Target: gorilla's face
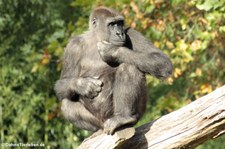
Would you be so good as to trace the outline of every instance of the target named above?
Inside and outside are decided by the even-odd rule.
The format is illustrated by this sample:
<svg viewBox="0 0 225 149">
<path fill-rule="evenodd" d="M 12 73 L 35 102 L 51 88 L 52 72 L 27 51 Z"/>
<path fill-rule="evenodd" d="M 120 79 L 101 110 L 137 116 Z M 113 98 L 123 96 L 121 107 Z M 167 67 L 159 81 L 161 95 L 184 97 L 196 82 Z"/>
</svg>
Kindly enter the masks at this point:
<svg viewBox="0 0 225 149">
<path fill-rule="evenodd" d="M 109 42 L 113 44 L 114 45 L 121 46 L 125 43 L 126 37 L 125 31 L 124 22 L 123 20 L 116 20 L 114 21 L 109 23 L 107 27 L 108 28 L 109 36 Z"/>
<path fill-rule="evenodd" d="M 123 46 L 126 41 L 126 36 L 124 24 L 124 17 L 112 9 L 99 8 L 92 12 L 91 16 L 90 14 L 89 24 L 89 28 L 94 34 L 97 39 L 97 41 L 106 41 L 114 45 L 119 46 Z"/>
</svg>

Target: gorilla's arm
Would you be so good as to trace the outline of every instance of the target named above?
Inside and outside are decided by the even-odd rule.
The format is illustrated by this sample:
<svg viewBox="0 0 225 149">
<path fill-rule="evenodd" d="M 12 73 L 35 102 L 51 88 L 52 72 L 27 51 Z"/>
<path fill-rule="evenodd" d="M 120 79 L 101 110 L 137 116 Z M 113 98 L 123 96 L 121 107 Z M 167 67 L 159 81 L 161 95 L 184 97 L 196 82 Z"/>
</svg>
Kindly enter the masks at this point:
<svg viewBox="0 0 225 149">
<path fill-rule="evenodd" d="M 173 68 L 172 63 L 168 56 L 163 53 L 162 51 L 157 48 L 145 38 L 142 34 L 135 30 L 130 28 L 128 28 L 127 33 L 128 37 L 128 41 L 130 37 L 130 41 L 132 48 L 133 46 L 133 51 L 125 48 L 121 48 L 119 51 L 122 53 L 118 53 L 119 57 L 119 61 L 126 63 L 132 64 L 139 68 L 142 72 L 148 73 L 153 75 L 157 77 L 157 78 L 164 79 L 172 74 Z"/>
<path fill-rule="evenodd" d="M 114 46 L 111 44 L 103 41 L 98 43 L 98 49 L 101 56 L 104 61 L 108 62 L 125 63 L 130 64 L 135 66 L 141 71 L 145 73 L 147 73 L 157 77 L 157 78 L 164 79 L 172 74 L 172 71 L 173 67 L 171 62 L 169 58 L 160 50 L 156 48 L 142 35 L 138 32 L 133 29 L 127 29 L 127 40 L 126 45 L 122 47 L 118 47 Z"/>
<path fill-rule="evenodd" d="M 58 98 L 61 100 L 65 98 L 70 99 L 79 95 L 91 98 L 95 97 L 101 90 L 101 88 L 102 82 L 96 78 L 92 78 L 88 77 L 85 78 L 79 77 L 80 70 L 79 59 L 82 57 L 81 52 L 83 50 L 81 45 L 83 44 L 81 38 L 79 37 L 75 37 L 77 38 L 74 38 L 70 41 L 65 49 L 62 62 L 63 62 L 62 67 L 61 75 L 59 80 L 56 82 L 55 86 L 55 90 Z"/>
<path fill-rule="evenodd" d="M 172 74 L 172 66 L 171 62 L 167 56 L 159 52 L 145 53 L 127 50 L 125 48 L 121 48 L 119 54 L 120 55 L 119 58 L 118 58 L 120 62 L 127 63 L 133 65 L 134 65 L 140 70 L 145 73 L 147 73 L 153 75 L 158 78 L 163 79 L 164 79 Z"/>
</svg>

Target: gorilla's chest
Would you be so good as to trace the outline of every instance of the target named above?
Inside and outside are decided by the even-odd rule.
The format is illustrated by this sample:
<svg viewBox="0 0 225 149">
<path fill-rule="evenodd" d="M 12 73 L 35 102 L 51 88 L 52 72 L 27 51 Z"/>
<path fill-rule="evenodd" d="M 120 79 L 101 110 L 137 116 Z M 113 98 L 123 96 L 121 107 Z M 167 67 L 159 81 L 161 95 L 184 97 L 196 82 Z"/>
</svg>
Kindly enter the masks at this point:
<svg viewBox="0 0 225 149">
<path fill-rule="evenodd" d="M 80 62 L 80 76 L 85 77 L 101 77 L 107 75 L 113 75 L 117 68 L 109 66 L 108 64 L 103 61 L 98 53 L 91 53 L 93 54 L 88 54 L 83 57 Z"/>
</svg>

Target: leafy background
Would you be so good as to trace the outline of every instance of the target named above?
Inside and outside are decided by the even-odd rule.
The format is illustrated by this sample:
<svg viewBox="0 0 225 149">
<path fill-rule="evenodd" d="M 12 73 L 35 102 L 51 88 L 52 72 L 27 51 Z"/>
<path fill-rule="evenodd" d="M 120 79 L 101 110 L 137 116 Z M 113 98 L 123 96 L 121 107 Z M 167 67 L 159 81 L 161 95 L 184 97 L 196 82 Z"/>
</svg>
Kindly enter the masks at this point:
<svg viewBox="0 0 225 149">
<path fill-rule="evenodd" d="M 171 58 L 174 65 L 174 75 L 165 82 L 161 82 L 150 76 L 147 77 L 149 96 L 148 108 L 145 115 L 138 125 L 145 123 L 177 109 L 225 84 L 225 4 L 224 0 L 123 0 L 105 0 L 104 2 L 99 0 L 31 0 L 0 0 L 0 115 L 0 135 L 1 143 L 44 143 L 46 148 L 60 148 L 67 149 L 78 146 L 83 139 L 89 135 L 88 131 L 81 130 L 75 127 L 63 118 L 60 112 L 60 103 L 56 98 L 53 88 L 55 81 L 59 78 L 61 67 L 61 63 L 60 59 L 63 53 L 63 49 L 71 36 L 75 36 L 84 32 L 88 27 L 88 17 L 91 10 L 96 6 L 103 5 L 114 8 L 121 12 L 126 18 L 126 25 L 133 27 L 144 34 L 155 46 L 160 48 Z M 202 149 L 218 149 L 222 148 L 225 137 L 223 136 L 217 139 L 209 141 L 197 148 Z"/>
</svg>

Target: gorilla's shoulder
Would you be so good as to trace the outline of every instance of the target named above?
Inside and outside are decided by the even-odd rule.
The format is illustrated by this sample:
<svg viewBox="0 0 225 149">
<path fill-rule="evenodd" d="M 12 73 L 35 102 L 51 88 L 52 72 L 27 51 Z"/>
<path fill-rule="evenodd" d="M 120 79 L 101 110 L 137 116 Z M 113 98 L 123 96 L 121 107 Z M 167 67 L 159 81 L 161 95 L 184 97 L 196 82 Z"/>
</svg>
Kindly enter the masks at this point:
<svg viewBox="0 0 225 149">
<path fill-rule="evenodd" d="M 74 52 L 80 49 L 84 42 L 84 38 L 80 35 L 75 37 L 70 38 L 70 39 L 65 49 L 65 53 L 67 50 L 67 52 L 71 51 L 75 51 Z"/>
<path fill-rule="evenodd" d="M 128 27 L 127 29 L 126 27 L 126 32 L 128 36 L 134 37 L 139 36 L 143 36 L 141 33 L 134 29 L 130 27 Z"/>
<path fill-rule="evenodd" d="M 126 33 L 128 37 L 127 37 L 130 42 L 134 47 L 134 49 L 139 49 L 139 50 L 143 48 L 141 47 L 143 47 L 150 44 L 149 41 L 144 37 L 146 36 L 141 35 L 143 34 L 134 29 L 129 27 L 129 28 L 126 29 Z"/>
<path fill-rule="evenodd" d="M 69 40 L 69 44 L 78 44 L 84 42 L 84 37 L 81 35 L 73 37 Z"/>
</svg>

